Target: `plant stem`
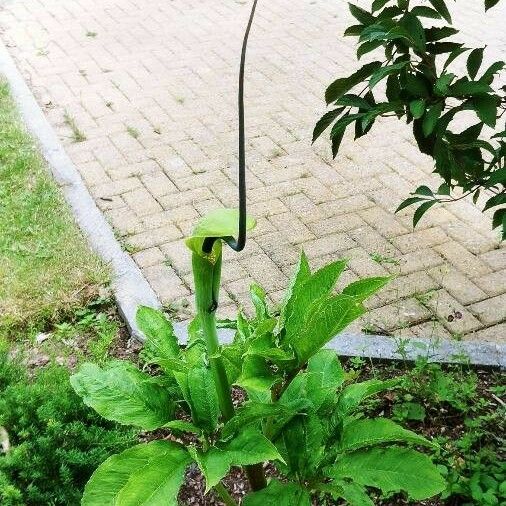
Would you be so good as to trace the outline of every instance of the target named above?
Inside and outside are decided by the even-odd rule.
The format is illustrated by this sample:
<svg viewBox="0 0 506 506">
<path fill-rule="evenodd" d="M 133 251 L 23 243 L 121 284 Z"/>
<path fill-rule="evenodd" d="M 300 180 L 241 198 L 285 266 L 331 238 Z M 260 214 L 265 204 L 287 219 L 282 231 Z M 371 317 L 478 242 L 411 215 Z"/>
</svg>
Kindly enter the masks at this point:
<svg viewBox="0 0 506 506">
<path fill-rule="evenodd" d="M 216 326 L 216 318 L 215 314 L 219 292 L 219 286 L 221 274 L 221 249 L 214 263 L 208 258 L 193 253 L 192 260 L 197 311 L 206 343 L 207 351 L 217 393 L 221 412 L 225 422 L 234 416 L 234 409 L 229 385 L 224 364 L 220 352 Z"/>
<path fill-rule="evenodd" d="M 236 502 L 225 487 L 220 481 L 214 488 L 216 492 L 220 497 L 226 506 L 237 506 Z"/>
</svg>

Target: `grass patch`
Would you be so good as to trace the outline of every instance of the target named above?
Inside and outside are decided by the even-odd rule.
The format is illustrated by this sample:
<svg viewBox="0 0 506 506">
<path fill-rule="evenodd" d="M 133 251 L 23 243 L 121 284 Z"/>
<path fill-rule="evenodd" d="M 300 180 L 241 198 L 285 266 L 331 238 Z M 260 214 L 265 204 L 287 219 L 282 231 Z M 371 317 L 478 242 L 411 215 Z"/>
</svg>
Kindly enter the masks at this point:
<svg viewBox="0 0 506 506">
<path fill-rule="evenodd" d="M 12 338 L 20 331 L 38 331 L 96 297 L 99 287 L 108 281 L 108 272 L 104 265 L 90 249 L 73 220 L 59 189 L 44 167 L 44 163 L 33 141 L 24 128 L 15 109 L 5 82 L 0 81 L 0 280 L 0 337 Z"/>
</svg>

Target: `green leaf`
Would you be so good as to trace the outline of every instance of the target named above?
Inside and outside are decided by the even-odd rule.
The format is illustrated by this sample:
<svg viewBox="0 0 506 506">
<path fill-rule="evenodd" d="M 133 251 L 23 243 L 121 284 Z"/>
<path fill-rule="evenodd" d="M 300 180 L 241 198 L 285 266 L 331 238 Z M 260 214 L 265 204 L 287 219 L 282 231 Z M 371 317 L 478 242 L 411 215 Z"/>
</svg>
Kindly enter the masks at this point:
<svg viewBox="0 0 506 506">
<path fill-rule="evenodd" d="M 199 255 L 202 255 L 202 246 L 203 240 L 207 237 L 215 237 L 219 238 L 228 237 L 237 237 L 239 224 L 239 210 L 225 208 L 223 209 L 217 209 L 210 212 L 199 220 L 194 228 L 191 236 L 185 241 L 188 248 Z M 246 223 L 246 229 L 250 230 L 255 227 L 256 223 L 255 219 L 247 216 Z"/>
<path fill-rule="evenodd" d="M 324 447 L 325 431 L 321 420 L 317 415 L 309 413 L 310 414 L 298 416 L 292 419 L 283 429 L 281 433 L 281 437 L 283 442 L 283 448 L 287 451 L 284 455 L 287 465 L 291 472 L 303 478 L 311 478 L 324 456 Z"/>
<path fill-rule="evenodd" d="M 366 41 L 364 42 L 358 47 L 357 52 L 357 58 L 359 61 L 361 57 L 365 55 L 383 45 L 383 42 L 380 40 L 375 40 L 371 41 Z"/>
<path fill-rule="evenodd" d="M 270 398 L 270 388 L 279 380 L 279 376 L 273 373 L 267 362 L 263 357 L 253 356 L 245 356 L 242 371 L 240 376 L 235 383 L 246 390 L 249 398 L 253 398 L 265 402 Z"/>
<path fill-rule="evenodd" d="M 433 27 L 425 30 L 427 42 L 435 42 L 459 33 L 458 29 L 446 26 L 441 27 Z"/>
<path fill-rule="evenodd" d="M 480 79 L 480 81 L 490 84 L 493 80 L 495 74 L 502 70 L 504 68 L 505 64 L 503 61 L 499 61 L 494 63 L 488 68 Z"/>
<path fill-rule="evenodd" d="M 255 283 L 250 285 L 250 295 L 256 314 L 256 319 L 260 321 L 266 318 L 269 318 L 269 313 L 266 298 L 266 293 L 264 289 L 259 285 Z"/>
<path fill-rule="evenodd" d="M 354 25 L 347 27 L 344 33 L 344 36 L 359 36 L 364 28 L 365 28 L 365 25 L 359 24 L 361 25 Z"/>
<path fill-rule="evenodd" d="M 496 124 L 497 108 L 498 102 L 496 96 L 487 94 L 485 95 L 479 95 L 475 96 L 472 100 L 473 106 L 479 119 L 489 126 L 494 128 Z"/>
<path fill-rule="evenodd" d="M 449 92 L 449 87 L 451 83 L 454 79 L 456 77 L 455 74 L 449 73 L 442 73 L 437 79 L 434 85 L 434 90 L 437 95 L 443 96 L 447 96 Z"/>
<path fill-rule="evenodd" d="M 399 442 L 404 442 L 416 445 L 431 446 L 437 446 L 425 438 L 409 430 L 405 429 L 391 420 L 384 418 L 376 418 L 374 419 L 361 419 L 352 421 L 344 426 L 341 438 L 339 449 L 342 452 L 348 452 L 363 448 L 386 443 Z"/>
<path fill-rule="evenodd" d="M 337 105 L 349 106 L 356 107 L 360 109 L 369 110 L 372 108 L 372 104 L 365 99 L 357 95 L 351 94 L 346 94 L 336 101 Z"/>
<path fill-rule="evenodd" d="M 421 51 L 425 51 L 426 44 L 426 40 L 425 33 L 423 26 L 418 18 L 410 12 L 408 12 L 401 18 L 400 23 L 405 29 L 409 34 L 410 40 L 415 48 Z"/>
<path fill-rule="evenodd" d="M 222 432 L 222 436 L 226 438 L 239 431 L 245 427 L 253 423 L 258 422 L 266 418 L 274 417 L 285 420 L 286 424 L 292 417 L 304 411 L 308 406 L 308 402 L 303 399 L 297 399 L 289 402 L 263 403 L 248 401 L 237 410 L 235 416 L 226 423 Z"/>
<path fill-rule="evenodd" d="M 354 18 L 362 24 L 366 25 L 370 25 L 376 21 L 375 17 L 370 13 L 359 7 L 353 4 L 348 3 L 349 9 Z"/>
<path fill-rule="evenodd" d="M 323 267 L 316 272 L 307 280 L 302 284 L 298 288 L 293 294 L 294 298 L 290 310 L 290 314 L 286 313 L 285 326 L 287 338 L 297 333 L 305 318 L 310 304 L 319 298 L 329 293 L 335 285 L 339 277 L 346 267 L 346 261 L 342 260 L 338 260 Z"/>
<path fill-rule="evenodd" d="M 335 109 L 324 114 L 316 124 L 314 129 L 313 134 L 312 142 L 314 143 L 321 135 L 333 122 L 344 110 L 344 106 L 339 108 Z"/>
<path fill-rule="evenodd" d="M 469 48 L 468 48 L 461 46 L 457 48 L 453 50 L 452 50 L 445 63 L 443 67 L 443 70 L 447 70 L 445 69 L 459 56 L 465 52 L 469 51 Z"/>
<path fill-rule="evenodd" d="M 342 293 L 348 295 L 355 297 L 358 301 L 362 302 L 369 297 L 378 291 L 390 281 L 391 277 L 372 277 L 363 279 L 353 282 L 344 288 Z"/>
<path fill-rule="evenodd" d="M 175 405 L 168 393 L 167 389 L 162 386 L 157 379 L 139 371 L 131 362 L 121 361 L 116 361 L 109 364 L 103 369 L 94 364 L 88 363 L 83 364 L 77 373 L 71 376 L 70 381 L 77 394 L 82 398 L 84 403 L 94 409 L 104 418 L 127 425 L 133 425 L 146 430 L 153 430 L 163 426 L 172 419 Z"/>
<path fill-rule="evenodd" d="M 259 431 L 252 427 L 247 427 L 240 434 L 233 438 L 229 442 L 212 446 L 205 454 L 195 450 L 191 452 L 198 464 L 206 480 L 206 491 L 216 485 L 229 471 L 231 466 L 236 466 L 251 465 L 270 460 L 282 460 L 275 446 Z"/>
<path fill-rule="evenodd" d="M 472 96 L 491 92 L 493 91 L 488 84 L 478 81 L 469 81 L 465 80 L 460 80 L 454 83 L 449 89 L 451 96 L 458 97 L 466 96 L 468 95 Z"/>
<path fill-rule="evenodd" d="M 136 320 L 140 329 L 146 336 L 147 340 L 144 346 L 144 351 L 150 359 L 155 358 L 169 359 L 179 357 L 180 349 L 172 324 L 165 316 L 163 312 L 146 306 L 141 306 L 137 309 Z"/>
<path fill-rule="evenodd" d="M 332 485 L 334 487 L 338 490 L 338 496 L 346 500 L 350 506 L 374 506 L 374 504 L 365 491 L 364 487 L 352 482 L 340 481 L 342 482 L 333 482 Z"/>
<path fill-rule="evenodd" d="M 468 57 L 467 62 L 467 68 L 469 77 L 474 80 L 479 70 L 482 63 L 483 58 L 483 54 L 484 48 L 477 48 L 472 50 Z"/>
<path fill-rule="evenodd" d="M 377 68 L 381 66 L 381 62 L 375 61 L 362 66 L 358 71 L 346 78 L 340 78 L 333 82 L 327 89 L 325 95 L 326 103 L 328 104 L 340 98 L 354 87 L 372 74 Z"/>
<path fill-rule="evenodd" d="M 287 335 L 285 341 L 292 346 L 296 353 L 298 358 L 299 364 L 305 363 L 309 358 L 349 324 L 360 316 L 365 313 L 365 308 L 353 297 L 344 294 L 334 295 L 330 295 L 324 296 L 312 303 L 306 312 L 306 317 L 300 328 L 297 324 L 298 331 Z"/>
<path fill-rule="evenodd" d="M 383 391 L 391 389 L 399 384 L 399 380 L 396 379 L 383 381 L 375 379 L 349 385 L 345 387 L 339 396 L 336 411 L 341 418 L 350 413 L 357 408 L 364 399 L 370 396 Z"/>
<path fill-rule="evenodd" d="M 378 488 L 385 494 L 405 491 L 412 500 L 421 500 L 431 497 L 443 491 L 446 485 L 438 470 L 428 457 L 411 449 L 391 447 L 359 451 L 342 456 L 329 473 L 331 477 L 337 479 L 350 478 L 355 482 L 362 485 Z"/>
<path fill-rule="evenodd" d="M 369 88 L 373 89 L 375 85 L 379 83 L 381 80 L 389 75 L 396 73 L 407 65 L 408 61 L 401 61 L 401 62 L 387 66 L 381 67 L 374 72 L 371 77 L 369 83 Z"/>
<path fill-rule="evenodd" d="M 430 93 L 428 80 L 423 74 L 419 73 L 414 74 L 410 73 L 406 75 L 405 82 L 405 88 L 412 96 L 421 98 L 428 97 Z"/>
<path fill-rule="evenodd" d="M 423 99 L 416 99 L 418 100 L 411 101 L 409 105 L 411 114 L 412 114 L 415 119 L 421 118 L 425 112 L 425 100 Z"/>
<path fill-rule="evenodd" d="M 183 482 L 186 468 L 192 461 L 188 453 L 181 445 L 168 441 L 160 440 L 149 443 L 137 445 L 119 454 L 112 456 L 102 463 L 92 475 L 85 488 L 81 503 L 82 506 L 178 506 L 177 497 L 179 489 Z"/>
<path fill-rule="evenodd" d="M 373 13 L 377 11 L 382 9 L 389 1 L 390 0 L 374 0 L 372 4 L 371 9 Z"/>
<path fill-rule="evenodd" d="M 441 19 L 441 14 L 437 11 L 427 6 L 416 6 L 411 11 L 413 15 L 420 17 L 424 17 L 434 19 Z"/>
<path fill-rule="evenodd" d="M 211 370 L 206 367 L 194 367 L 188 371 L 188 377 L 189 400 L 191 407 L 193 423 L 207 432 L 213 432 L 217 425 L 220 412 L 216 388 Z"/>
<path fill-rule="evenodd" d="M 245 506 L 310 506 L 311 502 L 310 497 L 306 489 L 295 483 L 282 483 L 276 479 L 272 479 L 266 488 L 256 492 L 250 493 L 244 497 L 242 504 Z"/>
<path fill-rule="evenodd" d="M 334 159 L 336 157 L 338 152 L 345 133 L 346 127 L 348 123 L 346 123 L 343 128 L 339 131 L 335 132 L 332 136 L 332 155 Z"/>
<path fill-rule="evenodd" d="M 397 207 L 397 208 L 395 212 L 397 212 L 396 213 L 409 206 L 414 204 L 426 200 L 420 197 L 411 197 L 406 199 Z"/>
<path fill-rule="evenodd" d="M 500 0 L 485 0 L 485 9 L 486 11 L 495 6 L 499 1 Z"/>
<path fill-rule="evenodd" d="M 444 0 L 429 0 L 432 5 L 434 8 L 447 22 L 451 24 L 452 23 L 452 19 L 449 11 Z"/>
<path fill-rule="evenodd" d="M 418 207 L 414 213 L 413 218 L 413 227 L 417 227 L 416 226 L 425 213 L 429 209 L 438 202 L 436 201 L 438 200 L 430 200 L 432 201 L 425 202 Z"/>
<path fill-rule="evenodd" d="M 427 137 L 433 132 L 439 118 L 443 110 L 443 102 L 438 102 L 428 108 L 423 121 L 422 126 L 423 134 Z"/>
</svg>

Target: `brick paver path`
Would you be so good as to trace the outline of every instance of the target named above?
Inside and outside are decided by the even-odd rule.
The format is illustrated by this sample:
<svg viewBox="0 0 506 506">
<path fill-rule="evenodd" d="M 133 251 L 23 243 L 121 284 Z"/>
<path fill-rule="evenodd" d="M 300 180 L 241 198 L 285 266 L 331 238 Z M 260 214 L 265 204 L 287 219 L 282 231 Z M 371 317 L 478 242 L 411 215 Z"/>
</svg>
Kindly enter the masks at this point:
<svg viewBox="0 0 506 506">
<path fill-rule="evenodd" d="M 227 252 L 221 314 L 232 315 L 237 302 L 247 304 L 247 290 L 253 279 L 265 286 L 273 302 L 278 301 L 302 246 L 316 268 L 334 258 L 349 257 L 351 262 L 342 282 L 369 275 L 400 274 L 371 304 L 371 313 L 355 327 L 412 335 L 454 335 L 487 340 L 506 339 L 506 250 L 499 246 L 498 234 L 490 232 L 490 220 L 468 201 L 429 213 L 413 232 L 410 211 L 394 215 L 395 206 L 419 183 L 432 183 L 430 160 L 418 154 L 408 129 L 394 121 L 383 122 L 357 143 L 346 137 L 338 160 L 332 161 L 326 139 L 311 147 L 311 130 L 323 109 L 323 90 L 335 78 L 351 72 L 356 66 L 353 40 L 340 36 L 350 17 L 343 0 L 260 0 L 249 47 L 247 73 L 247 108 L 249 212 L 259 220 L 243 254 Z M 238 54 L 250 3 L 244 0 L 0 0 L 0 25 L 4 39 L 98 203 L 162 300 L 183 312 L 186 298 L 191 307 L 189 256 L 181 241 L 197 218 L 211 208 L 236 205 L 236 89 Z M 506 46 L 503 25 L 506 1 L 484 17 L 480 0 L 458 0 L 454 21 L 465 30 L 461 36 L 475 46 L 489 44 L 489 58 L 500 58 Z M 78 128 L 87 140 L 75 142 Z"/>
</svg>

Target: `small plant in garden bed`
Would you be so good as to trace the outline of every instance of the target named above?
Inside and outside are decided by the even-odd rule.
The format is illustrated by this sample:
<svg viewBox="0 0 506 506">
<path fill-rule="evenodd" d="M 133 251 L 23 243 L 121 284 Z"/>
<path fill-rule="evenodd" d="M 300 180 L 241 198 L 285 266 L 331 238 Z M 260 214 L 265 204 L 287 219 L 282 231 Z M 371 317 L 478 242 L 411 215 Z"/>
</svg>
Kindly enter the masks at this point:
<svg viewBox="0 0 506 506">
<path fill-rule="evenodd" d="M 371 505 L 368 486 L 389 495 L 402 492 L 415 501 L 443 492 L 446 483 L 429 457 L 414 448 L 436 448 L 435 443 L 383 417 L 364 418 L 360 407 L 364 400 L 399 385 L 399 379 L 356 381 L 342 367 L 335 353 L 323 348 L 333 337 L 366 311 L 363 302 L 387 282 L 388 278 L 368 278 L 352 283 L 337 294 L 334 287 L 347 262 L 340 260 L 311 273 L 305 254 L 301 255 L 280 310 L 274 314 L 268 309 L 264 290 L 255 284 L 250 288 L 255 314 L 249 319 L 240 312 L 234 324 L 235 338 L 231 345 L 219 346 L 217 335 L 216 310 L 220 283 L 222 252 L 222 238 L 230 238 L 237 233 L 237 211 L 223 210 L 211 214 L 201 220 L 186 243 L 191 250 L 198 315 L 189 327 L 189 342 L 184 350 L 179 346 L 171 324 L 161 312 L 145 307 L 139 308 L 137 320 L 147 339 L 142 355 L 145 363 L 156 366 L 154 376 L 142 371 L 131 363 L 116 361 L 102 368 L 87 362 L 71 379 L 73 387 L 86 403 L 107 419 L 151 431 L 167 427 L 191 443 L 183 444 L 172 439 L 156 440 L 135 446 L 106 460 L 95 472 L 85 488 L 82 505 L 157 505 L 177 504 L 177 497 L 187 469 L 192 464 L 198 466 L 206 481 L 206 490 L 214 490 L 228 506 L 237 504 L 222 482 L 233 466 L 243 466 L 253 491 L 243 498 L 242 505 L 307 505 L 341 499 L 356 505 Z M 232 402 L 231 385 L 237 385 L 245 391 L 247 400 L 237 409 Z M 264 468 L 266 461 L 275 467 L 277 477 L 267 483 Z M 248 229 L 255 224 L 248 220 Z"/>
</svg>

